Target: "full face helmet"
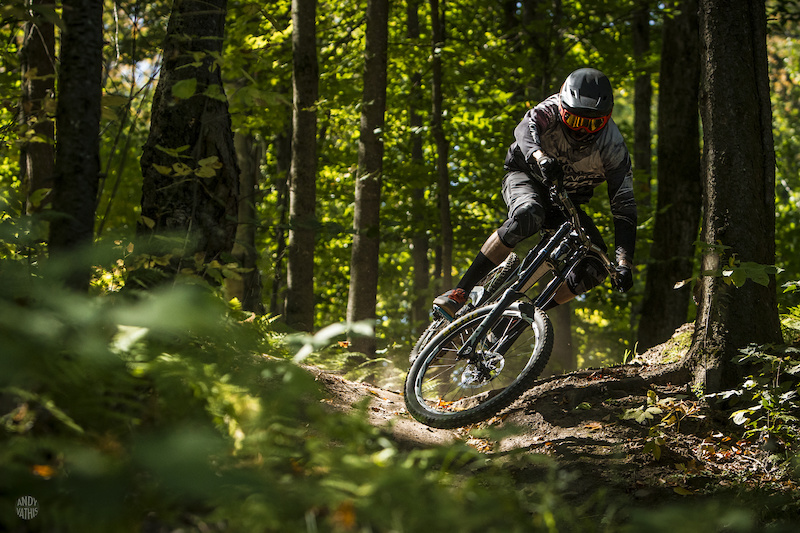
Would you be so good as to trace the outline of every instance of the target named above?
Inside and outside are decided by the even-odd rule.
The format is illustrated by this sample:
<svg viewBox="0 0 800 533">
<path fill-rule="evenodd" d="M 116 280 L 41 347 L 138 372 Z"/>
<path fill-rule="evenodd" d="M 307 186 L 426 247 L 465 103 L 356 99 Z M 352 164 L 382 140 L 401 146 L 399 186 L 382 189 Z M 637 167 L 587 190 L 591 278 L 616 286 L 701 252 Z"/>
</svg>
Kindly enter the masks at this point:
<svg viewBox="0 0 800 533">
<path fill-rule="evenodd" d="M 571 73 L 567 78 L 561 88 L 559 96 L 559 111 L 562 122 L 566 127 L 571 136 L 577 140 L 590 140 L 606 126 L 611 116 L 613 108 L 613 93 L 610 81 L 601 71 L 591 68 L 581 68 Z"/>
</svg>

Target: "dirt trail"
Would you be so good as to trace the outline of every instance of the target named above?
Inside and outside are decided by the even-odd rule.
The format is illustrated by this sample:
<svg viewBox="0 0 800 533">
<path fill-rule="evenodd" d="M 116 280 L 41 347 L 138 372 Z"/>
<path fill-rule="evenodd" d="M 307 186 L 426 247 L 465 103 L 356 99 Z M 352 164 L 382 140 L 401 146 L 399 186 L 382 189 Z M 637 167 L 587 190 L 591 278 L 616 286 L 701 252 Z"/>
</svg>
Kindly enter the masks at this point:
<svg viewBox="0 0 800 533">
<path fill-rule="evenodd" d="M 502 428 L 515 427 L 511 435 L 494 442 L 472 436 L 469 428 L 450 430 L 430 428 L 415 421 L 406 411 L 400 392 L 345 380 L 340 376 L 314 368 L 309 369 L 331 394 L 326 402 L 338 409 L 347 410 L 365 398 L 370 398 L 368 412 L 371 424 L 387 427 L 399 445 L 410 447 L 429 447 L 461 440 L 483 452 L 494 454 L 525 453 L 544 454 L 554 458 L 561 469 L 579 474 L 572 488 L 577 496 L 589 495 L 601 489 L 642 499 L 680 498 L 709 491 L 744 478 L 755 485 L 796 489 L 768 459 L 769 453 L 758 446 L 741 440 L 725 414 L 713 410 L 687 393 L 685 377 L 674 366 L 644 363 L 575 372 L 541 380 L 500 415 L 474 427 L 491 426 Z M 520 466 L 516 476 L 521 482 L 542 475 L 531 466 Z M 639 360 L 656 361 L 661 353 L 655 349 Z"/>
</svg>

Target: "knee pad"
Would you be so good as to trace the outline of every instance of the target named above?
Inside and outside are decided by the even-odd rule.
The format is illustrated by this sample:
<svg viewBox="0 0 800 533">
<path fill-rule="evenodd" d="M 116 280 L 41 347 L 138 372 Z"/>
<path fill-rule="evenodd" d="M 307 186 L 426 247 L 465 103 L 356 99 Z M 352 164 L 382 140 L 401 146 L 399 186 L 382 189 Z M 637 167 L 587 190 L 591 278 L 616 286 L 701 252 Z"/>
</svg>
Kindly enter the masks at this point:
<svg viewBox="0 0 800 533">
<path fill-rule="evenodd" d="M 507 246 L 513 248 L 520 242 L 538 232 L 541 227 L 544 216 L 544 210 L 538 204 L 532 203 L 525 203 L 514 210 L 513 214 L 497 231 L 499 239 Z"/>
<path fill-rule="evenodd" d="M 570 290 L 576 295 L 580 295 L 601 284 L 607 275 L 607 272 L 600 259 L 594 256 L 590 255 L 583 259 L 567 277 L 566 282 Z"/>
</svg>

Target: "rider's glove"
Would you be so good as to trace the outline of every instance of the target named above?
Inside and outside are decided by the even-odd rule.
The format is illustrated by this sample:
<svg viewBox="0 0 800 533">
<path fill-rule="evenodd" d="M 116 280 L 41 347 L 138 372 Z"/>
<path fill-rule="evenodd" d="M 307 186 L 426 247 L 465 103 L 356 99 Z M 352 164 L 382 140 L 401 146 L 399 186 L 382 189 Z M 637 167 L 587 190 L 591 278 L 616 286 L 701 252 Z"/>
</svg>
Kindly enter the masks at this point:
<svg viewBox="0 0 800 533">
<path fill-rule="evenodd" d="M 620 292 L 626 292 L 633 287 L 633 276 L 632 271 L 630 265 L 624 263 L 620 264 L 616 267 L 617 279 L 616 283 L 617 287 Z"/>
<path fill-rule="evenodd" d="M 560 188 L 563 181 L 563 171 L 560 163 L 556 159 L 544 154 L 537 159 L 537 163 L 546 182 L 549 182 L 550 185 L 555 185 Z"/>
</svg>

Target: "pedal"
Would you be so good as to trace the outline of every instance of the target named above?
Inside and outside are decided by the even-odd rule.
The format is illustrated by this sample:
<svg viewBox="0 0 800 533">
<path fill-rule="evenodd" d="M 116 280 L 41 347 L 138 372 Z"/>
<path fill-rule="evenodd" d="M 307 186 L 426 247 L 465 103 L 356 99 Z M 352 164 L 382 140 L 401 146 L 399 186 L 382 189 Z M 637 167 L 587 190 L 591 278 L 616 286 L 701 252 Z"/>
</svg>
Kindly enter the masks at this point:
<svg viewBox="0 0 800 533">
<path fill-rule="evenodd" d="M 437 305 L 434 305 L 433 308 L 434 315 L 439 317 L 449 322 L 453 322 L 455 319 L 441 307 Z"/>
</svg>

